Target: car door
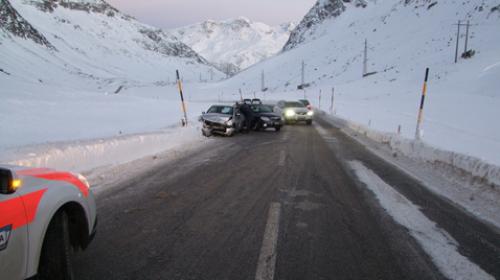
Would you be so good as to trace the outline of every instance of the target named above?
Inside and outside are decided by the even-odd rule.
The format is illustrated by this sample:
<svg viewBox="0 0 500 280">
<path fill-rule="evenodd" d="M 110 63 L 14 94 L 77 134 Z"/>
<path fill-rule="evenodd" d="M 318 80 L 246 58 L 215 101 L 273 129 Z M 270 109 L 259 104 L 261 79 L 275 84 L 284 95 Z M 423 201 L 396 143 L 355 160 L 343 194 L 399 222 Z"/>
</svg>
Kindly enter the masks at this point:
<svg viewBox="0 0 500 280">
<path fill-rule="evenodd" d="M 27 218 L 23 201 L 19 194 L 15 193 L 11 194 L 0 194 L 0 279 L 26 279 L 28 240 L 28 226 L 26 223 Z"/>
</svg>

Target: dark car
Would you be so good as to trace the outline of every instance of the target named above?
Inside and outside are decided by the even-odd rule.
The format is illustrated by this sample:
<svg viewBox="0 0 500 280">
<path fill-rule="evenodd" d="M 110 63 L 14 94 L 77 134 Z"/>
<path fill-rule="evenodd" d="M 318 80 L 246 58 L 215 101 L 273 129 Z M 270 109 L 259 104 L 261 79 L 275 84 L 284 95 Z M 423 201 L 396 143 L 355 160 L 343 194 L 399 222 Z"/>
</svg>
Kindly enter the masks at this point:
<svg viewBox="0 0 500 280">
<path fill-rule="evenodd" d="M 256 105 L 262 104 L 262 103 L 261 99 L 255 98 L 251 100 L 251 104 L 258 104 Z"/>
<path fill-rule="evenodd" d="M 269 128 L 273 128 L 277 131 L 281 131 L 280 130 L 283 124 L 282 119 L 280 115 L 273 112 L 273 107 L 275 106 L 269 105 L 259 104 L 255 104 L 251 106 L 254 113 L 254 126 L 255 130 L 260 130 Z"/>
<path fill-rule="evenodd" d="M 200 117 L 200 121 L 203 122 L 202 134 L 208 137 L 214 134 L 217 134 L 227 136 L 232 136 L 241 130 L 243 126 L 245 118 L 240 112 L 238 106 L 234 105 L 212 105 L 205 114 L 205 111 Z"/>
</svg>

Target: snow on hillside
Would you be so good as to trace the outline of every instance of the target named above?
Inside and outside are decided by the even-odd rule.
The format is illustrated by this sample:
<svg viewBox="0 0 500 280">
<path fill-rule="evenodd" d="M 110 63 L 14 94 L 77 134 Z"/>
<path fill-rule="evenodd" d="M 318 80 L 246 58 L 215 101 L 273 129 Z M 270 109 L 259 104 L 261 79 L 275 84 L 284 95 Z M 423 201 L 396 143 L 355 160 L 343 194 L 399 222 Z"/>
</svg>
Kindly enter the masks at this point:
<svg viewBox="0 0 500 280">
<path fill-rule="evenodd" d="M 322 109 L 329 109 L 332 87 L 335 87 L 335 112 L 340 116 L 384 132 L 396 132 L 401 125 L 402 135 L 408 138 L 414 138 L 417 111 L 426 67 L 430 68 L 430 77 L 424 117 L 423 141 L 439 148 L 471 155 L 500 166 L 500 130 L 498 124 L 500 117 L 500 43 L 500 18 L 499 1 L 446 0 L 432 1 L 414 0 L 366 1 L 366 6 L 335 0 L 320 0 L 320 4 L 336 2 L 344 7 L 343 12 L 313 20 L 310 24 L 300 24 L 294 32 L 297 43 L 288 50 L 240 73 L 231 79 L 215 86 L 220 91 L 236 90 L 240 88 L 245 92 L 259 91 L 261 87 L 261 73 L 265 72 L 265 82 L 271 93 L 265 93 L 268 98 L 296 98 L 306 96 L 318 107 L 320 90 L 322 94 Z M 454 63 L 456 33 L 458 20 L 471 22 L 468 47 L 476 52 L 471 59 L 459 59 L 458 64 Z M 368 71 L 377 73 L 362 79 L 364 40 L 368 40 Z M 301 61 L 305 62 L 305 82 L 311 85 L 304 91 L 297 91 L 297 87 L 301 82 Z M 464 51 L 465 27 L 461 28 L 459 55 Z"/>
<path fill-rule="evenodd" d="M 19 14 L 50 42 L 54 49 L 49 49 L 33 44 L 28 40 L 23 40 L 8 30 L 0 31 L 2 35 L 1 56 L 1 64 L 3 69 L 11 74 L 11 78 L 32 82 L 45 81 L 53 81 L 55 77 L 67 76 L 71 78 L 86 79 L 105 85 L 117 80 L 148 82 L 166 81 L 165 72 L 171 72 L 178 68 L 183 70 L 186 79 L 197 79 L 201 70 L 206 76 L 212 70 L 220 77 L 219 73 L 185 44 L 159 30 L 140 23 L 130 17 L 123 15 L 103 1 L 35 1 L 13 0 L 4 2 L 11 4 Z"/>
<path fill-rule="evenodd" d="M 246 18 L 240 17 L 241 18 L 222 21 L 221 22 L 210 20 L 200 23 L 172 30 L 173 34 L 186 44 L 191 47 L 209 61 L 218 65 L 220 69 L 232 74 L 237 72 L 278 53 L 282 48 L 289 37 L 291 30 L 296 26 L 292 23 L 288 23 L 273 27 L 267 25 L 259 22 L 253 22 Z"/>
<path fill-rule="evenodd" d="M 48 142 L 86 139 L 155 130 L 179 123 L 181 114 L 175 82 L 175 70 L 179 69 L 185 84 L 198 80 L 200 75 L 218 80 L 225 76 L 182 42 L 158 29 L 143 24 L 109 6 L 106 2 L 98 0 L 73 1 L 11 0 L 1 0 L 0 5 L 0 99 L 0 159 L 5 149 Z M 148 95 L 138 90 L 145 87 L 157 88 L 154 95 Z M 191 107 L 201 111 L 196 104 Z"/>
</svg>

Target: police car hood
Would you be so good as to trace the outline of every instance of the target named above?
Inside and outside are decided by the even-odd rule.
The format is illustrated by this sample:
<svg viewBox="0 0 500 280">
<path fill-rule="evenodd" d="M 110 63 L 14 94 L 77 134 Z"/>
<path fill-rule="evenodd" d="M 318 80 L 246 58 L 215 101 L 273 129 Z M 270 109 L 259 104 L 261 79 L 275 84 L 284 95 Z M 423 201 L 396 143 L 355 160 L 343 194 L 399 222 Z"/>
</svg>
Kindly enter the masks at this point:
<svg viewBox="0 0 500 280">
<path fill-rule="evenodd" d="M 226 114 L 214 113 L 207 113 L 203 115 L 202 114 L 202 119 L 207 121 L 221 124 L 225 124 L 228 120 L 229 121 L 232 116 Z"/>
</svg>

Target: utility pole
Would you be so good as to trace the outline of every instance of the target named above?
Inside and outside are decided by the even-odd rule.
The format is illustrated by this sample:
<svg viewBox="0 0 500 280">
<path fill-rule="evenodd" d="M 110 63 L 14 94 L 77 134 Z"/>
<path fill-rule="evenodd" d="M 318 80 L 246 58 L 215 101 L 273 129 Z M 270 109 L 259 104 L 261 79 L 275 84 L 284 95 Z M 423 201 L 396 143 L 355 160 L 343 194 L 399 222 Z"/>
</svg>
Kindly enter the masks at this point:
<svg viewBox="0 0 500 280">
<path fill-rule="evenodd" d="M 304 86 L 305 82 L 305 64 L 304 60 L 302 60 L 301 73 L 301 85 Z"/>
<path fill-rule="evenodd" d="M 179 70 L 176 70 L 176 73 L 177 83 L 181 99 L 181 103 L 184 116 L 184 119 L 182 119 L 182 124 L 183 126 L 187 126 L 188 122 L 186 108 L 183 94 L 182 85 L 180 77 Z"/>
<path fill-rule="evenodd" d="M 264 92 L 265 88 L 265 75 L 264 70 L 262 70 L 261 77 L 261 91 Z"/>
<path fill-rule="evenodd" d="M 464 52 L 465 54 L 468 50 L 468 43 L 469 35 L 470 21 L 468 20 L 466 24 L 466 34 L 465 41 Z"/>
<path fill-rule="evenodd" d="M 239 90 L 240 98 L 240 100 L 243 101 L 243 97 L 241 87 Z"/>
<path fill-rule="evenodd" d="M 321 109 L 321 103 L 322 91 L 320 88 L 319 93 L 319 104 L 318 102 L 319 106 L 318 105 L 319 109 L 320 111 Z"/>
<path fill-rule="evenodd" d="M 456 46 L 455 59 L 455 63 L 459 62 L 458 61 L 458 50 L 459 46 L 460 30 L 461 22 L 459 19 L 457 26 L 457 33 Z"/>
<path fill-rule="evenodd" d="M 213 81 L 214 76 L 214 72 L 212 68 L 211 67 L 209 71 L 210 75 L 210 80 Z"/>
<path fill-rule="evenodd" d="M 421 99 L 418 116 L 416 130 L 415 134 L 415 138 L 416 140 L 420 140 L 421 136 L 421 125 L 423 117 L 423 113 L 424 105 L 427 89 L 427 85 L 429 73 L 429 68 L 426 68 L 425 78 L 423 87 Z"/>
<path fill-rule="evenodd" d="M 335 92 L 334 87 L 332 87 L 331 101 L 330 110 L 330 114 L 334 115 L 333 114 L 334 110 Z"/>
<path fill-rule="evenodd" d="M 364 50 L 363 68 L 363 77 L 365 77 L 368 72 L 367 67 L 368 69 L 367 63 L 368 65 L 368 58 L 367 56 L 368 52 L 368 48 L 367 39 L 365 39 Z"/>
</svg>

